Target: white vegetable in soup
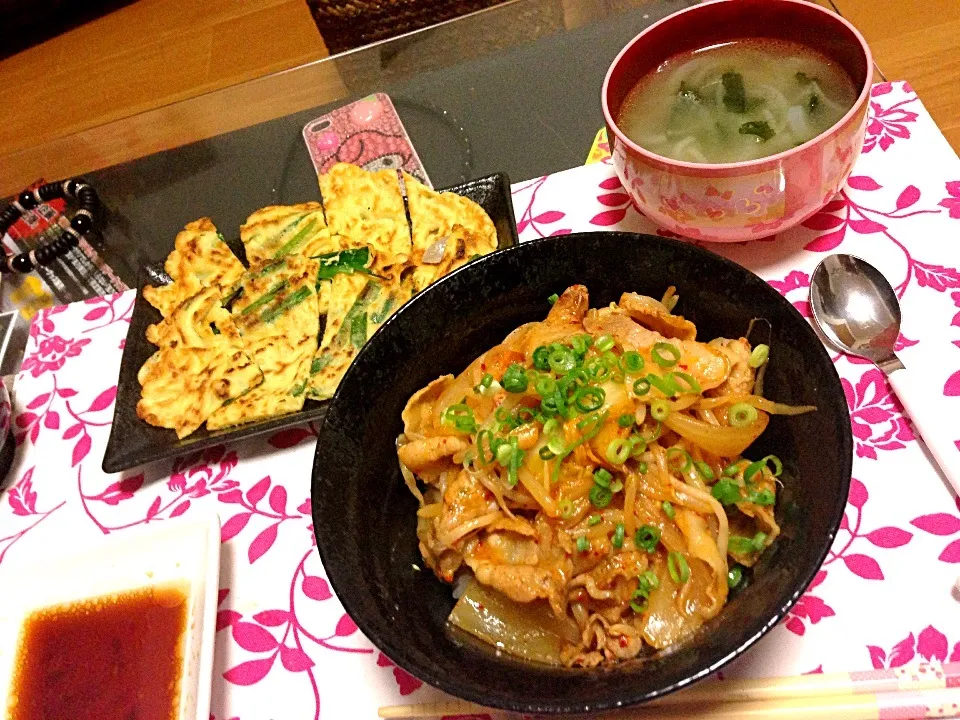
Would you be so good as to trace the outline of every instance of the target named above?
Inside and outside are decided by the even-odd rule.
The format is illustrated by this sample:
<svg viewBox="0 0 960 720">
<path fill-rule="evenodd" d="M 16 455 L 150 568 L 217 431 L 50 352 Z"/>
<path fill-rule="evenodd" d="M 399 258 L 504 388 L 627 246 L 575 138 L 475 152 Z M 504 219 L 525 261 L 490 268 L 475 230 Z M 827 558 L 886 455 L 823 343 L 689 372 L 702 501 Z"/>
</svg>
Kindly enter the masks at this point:
<svg viewBox="0 0 960 720">
<path fill-rule="evenodd" d="M 858 91 L 844 70 L 824 55 L 797 43 L 757 38 L 749 38 L 673 56 L 640 81 L 628 94 L 616 123 L 619 129 L 638 145 L 661 156 L 696 163 L 725 163 L 751 160 L 782 152 L 807 142 L 837 123 L 853 107 Z"/>
</svg>

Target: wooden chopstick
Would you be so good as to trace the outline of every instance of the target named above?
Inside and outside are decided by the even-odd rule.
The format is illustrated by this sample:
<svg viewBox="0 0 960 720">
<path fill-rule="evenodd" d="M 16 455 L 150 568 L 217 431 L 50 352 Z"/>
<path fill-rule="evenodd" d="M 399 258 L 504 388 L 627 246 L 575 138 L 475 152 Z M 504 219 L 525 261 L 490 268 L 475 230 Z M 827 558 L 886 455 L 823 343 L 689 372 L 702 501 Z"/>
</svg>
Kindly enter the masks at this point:
<svg viewBox="0 0 960 720">
<path fill-rule="evenodd" d="M 945 718 L 960 716 L 960 661 L 946 664 L 925 663 L 899 668 L 843 673 L 749 680 L 711 681 L 667 696 L 640 708 L 607 714 L 603 717 L 631 720 L 696 718 L 700 720 L 732 720 L 736 718 L 770 718 L 776 720 L 880 720 L 893 717 L 907 717 L 902 713 L 911 708 L 917 712 L 910 717 Z M 471 703 L 452 699 L 444 702 L 380 707 L 380 718 L 428 718 L 462 714 L 500 712 Z"/>
</svg>

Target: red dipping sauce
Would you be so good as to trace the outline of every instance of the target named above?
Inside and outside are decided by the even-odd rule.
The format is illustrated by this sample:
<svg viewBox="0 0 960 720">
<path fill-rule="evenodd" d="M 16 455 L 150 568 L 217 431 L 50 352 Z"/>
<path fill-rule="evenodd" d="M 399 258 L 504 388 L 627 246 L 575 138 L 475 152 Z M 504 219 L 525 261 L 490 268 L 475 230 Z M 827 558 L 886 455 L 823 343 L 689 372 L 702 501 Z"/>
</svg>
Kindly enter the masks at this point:
<svg viewBox="0 0 960 720">
<path fill-rule="evenodd" d="M 8 711 L 12 720 L 177 720 L 183 659 L 183 640 L 187 616 L 187 597 L 183 589 L 175 587 L 150 587 L 38 610 L 28 617 L 21 632 L 13 684 L 13 695 Z"/>
</svg>

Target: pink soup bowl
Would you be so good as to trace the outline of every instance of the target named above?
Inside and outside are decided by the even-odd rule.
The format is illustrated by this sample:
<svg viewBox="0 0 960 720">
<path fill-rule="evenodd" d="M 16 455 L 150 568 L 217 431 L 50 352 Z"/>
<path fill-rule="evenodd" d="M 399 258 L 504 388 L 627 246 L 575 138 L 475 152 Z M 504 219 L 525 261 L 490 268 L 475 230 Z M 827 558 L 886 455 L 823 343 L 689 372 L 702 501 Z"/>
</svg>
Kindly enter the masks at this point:
<svg viewBox="0 0 960 720">
<path fill-rule="evenodd" d="M 652 25 L 628 43 L 612 63 L 603 83 L 601 100 L 616 173 L 637 208 L 663 228 L 693 239 L 718 242 L 738 242 L 766 237 L 799 224 L 822 208 L 842 187 L 863 147 L 873 70 L 872 55 L 862 35 L 842 17 L 803 0 L 717 0 L 680 11 Z M 821 52 L 846 71 L 860 91 L 854 106 L 838 123 L 803 145 L 771 156 L 743 162 L 708 164 L 673 160 L 648 151 L 627 138 L 614 122 L 628 93 L 640 79 L 675 54 L 747 37 L 762 37 L 796 42 Z"/>
</svg>

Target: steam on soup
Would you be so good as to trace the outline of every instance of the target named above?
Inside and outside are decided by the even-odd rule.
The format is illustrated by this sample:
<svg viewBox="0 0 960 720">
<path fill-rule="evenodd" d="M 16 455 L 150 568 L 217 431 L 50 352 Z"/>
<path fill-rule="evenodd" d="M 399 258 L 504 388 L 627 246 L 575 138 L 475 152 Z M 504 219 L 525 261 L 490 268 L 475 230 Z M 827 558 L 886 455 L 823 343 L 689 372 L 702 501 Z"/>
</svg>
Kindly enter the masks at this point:
<svg viewBox="0 0 960 720">
<path fill-rule="evenodd" d="M 645 77 L 629 92 L 616 123 L 633 142 L 659 155 L 683 161 L 706 163 L 724 163 L 750 160 L 778 153 L 809 141 L 836 123 L 853 107 L 858 90 L 842 68 L 822 54 L 793 42 L 751 38 L 675 55 Z"/>
</svg>

